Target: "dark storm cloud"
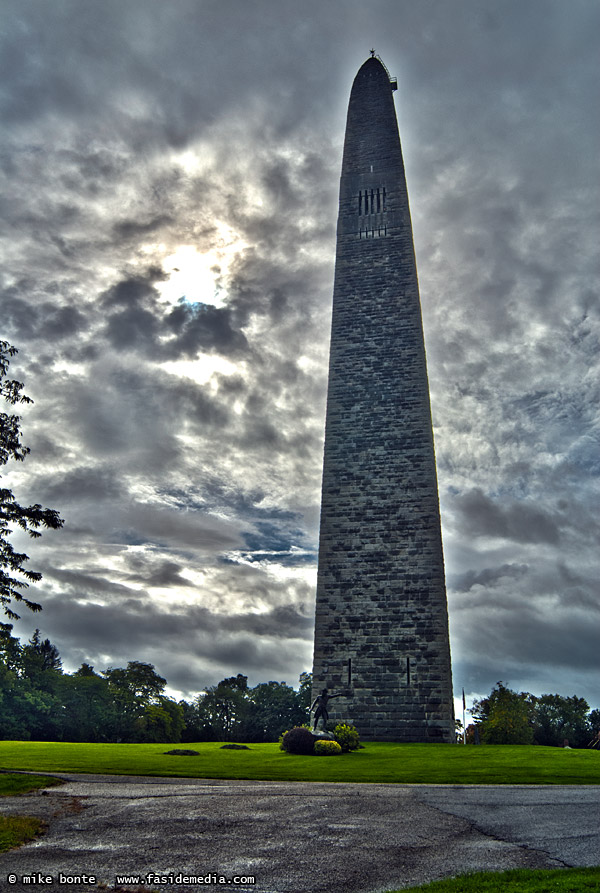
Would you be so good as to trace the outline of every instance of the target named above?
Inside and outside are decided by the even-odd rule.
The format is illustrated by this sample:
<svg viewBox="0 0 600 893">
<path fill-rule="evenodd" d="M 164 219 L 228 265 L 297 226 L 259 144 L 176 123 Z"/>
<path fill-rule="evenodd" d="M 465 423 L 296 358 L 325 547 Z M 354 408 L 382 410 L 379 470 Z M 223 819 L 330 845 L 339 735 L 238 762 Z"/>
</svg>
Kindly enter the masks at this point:
<svg viewBox="0 0 600 893">
<path fill-rule="evenodd" d="M 130 350 L 142 347 L 149 352 L 154 352 L 156 348 L 156 343 L 159 327 L 155 316 L 148 311 L 135 307 L 130 308 L 110 315 L 107 322 L 106 336 L 111 345 L 118 350 L 126 349 Z"/>
<path fill-rule="evenodd" d="M 158 296 L 153 284 L 157 279 L 164 278 L 162 271 L 150 269 L 146 275 L 126 278 L 113 285 L 106 293 L 99 297 L 106 309 L 139 307 L 145 303 L 152 305 L 156 303 Z"/>
<path fill-rule="evenodd" d="M 80 466 L 62 474 L 58 474 L 48 481 L 40 480 L 34 484 L 36 491 L 42 493 L 44 500 L 51 502 L 60 500 L 64 502 L 115 499 L 122 498 L 126 492 L 126 487 L 123 480 L 115 469 L 94 465 L 92 466 Z"/>
<path fill-rule="evenodd" d="M 309 567 L 317 539 L 337 193 L 346 105 L 353 76 L 373 45 L 399 79 L 397 101 L 414 228 L 429 364 L 457 685 L 482 694 L 509 669 L 513 686 L 553 690 L 556 648 L 562 673 L 583 694 L 594 691 L 591 646 L 597 613 L 599 303 L 597 299 L 598 59 L 595 44 L 600 12 L 589 4 L 508 0 L 491 9 L 476 2 L 290 3 L 181 0 L 151 7 L 141 0 L 47 4 L 5 0 L 3 7 L 0 173 L 1 332 L 20 348 L 14 371 L 37 402 L 24 413 L 24 436 L 33 453 L 13 474 L 21 496 L 63 507 L 65 530 L 33 545 L 44 572 L 42 632 L 58 642 L 67 665 L 90 659 L 100 667 L 147 659 L 176 687 L 191 692 L 235 672 L 294 681 L 310 664 L 314 569 Z M 179 290 L 180 247 L 193 247 L 199 257 L 209 256 L 214 281 L 202 290 L 191 274 Z"/>
<path fill-rule="evenodd" d="M 175 337 L 166 344 L 165 353 L 169 358 L 182 357 L 194 358 L 199 351 L 217 352 L 225 356 L 239 354 L 247 349 L 246 337 L 235 325 L 231 307 L 218 307 L 196 303 L 192 304 L 183 301 L 169 313 L 165 321 L 167 329 L 172 332 Z"/>
<path fill-rule="evenodd" d="M 111 141 L 123 139 L 141 151 L 150 151 L 157 145 L 184 146 L 219 119 L 225 107 L 259 112 L 268 105 L 271 132 L 285 132 L 310 112 L 305 101 L 312 92 L 317 109 L 333 85 L 318 49 L 328 47 L 330 34 L 313 29 L 312 17 L 320 6 L 310 1 L 303 10 L 304 27 L 289 29 L 289 11 L 262 0 L 249 7 L 244 3 L 221 4 L 211 0 L 199 6 L 191 0 L 185 0 L 155 8 L 149 16 L 146 5 L 135 0 L 125 7 L 114 0 L 101 4 L 89 4 L 84 8 L 68 2 L 54 8 L 50 16 L 43 4 L 33 4 L 27 11 L 18 3 L 5 2 L 5 27 L 4 80 L 12 86 L 3 96 L 2 119 L 21 129 L 57 116 L 79 121 L 87 132 L 109 127 Z M 303 64 L 307 28 L 311 33 L 312 48 L 317 54 L 310 68 Z"/>
<path fill-rule="evenodd" d="M 133 507 L 130 512 L 124 513 L 124 518 L 130 521 L 134 528 L 155 542 L 167 543 L 177 548 L 177 545 L 194 547 L 199 550 L 205 549 L 211 551 L 217 549 L 235 548 L 240 542 L 239 534 L 225 522 L 215 517 L 190 513 L 186 514 L 154 506 L 138 505 Z"/>
<path fill-rule="evenodd" d="M 514 579 L 518 579 L 527 573 L 528 569 L 526 565 L 505 564 L 498 567 L 492 568 L 486 568 L 478 572 L 470 570 L 461 575 L 449 576 L 447 581 L 449 588 L 457 592 L 469 592 L 473 587 L 478 586 L 493 588 L 496 582 L 506 577 Z"/>
<path fill-rule="evenodd" d="M 134 553 L 127 555 L 126 560 L 130 573 L 126 576 L 126 580 L 162 588 L 175 587 L 190 587 L 194 585 L 180 573 L 184 564 L 173 560 L 166 560 L 162 556 L 158 556 L 154 559 L 147 554 L 141 555 Z"/>
<path fill-rule="evenodd" d="M 17 335 L 25 339 L 49 339 L 61 341 L 78 335 L 86 331 L 87 323 L 85 315 L 75 306 L 56 301 L 33 302 L 27 299 L 28 283 L 23 281 L 18 288 L 7 289 L 0 297 L 3 313 L 4 324 L 11 327 Z"/>
<path fill-rule="evenodd" d="M 108 602 L 107 613 L 114 609 L 111 603 L 117 601 L 121 603 L 124 597 L 131 597 L 136 593 L 131 587 L 131 583 L 167 588 L 171 586 L 188 587 L 193 584 L 180 573 L 183 565 L 174 560 L 167 560 L 161 555 L 155 555 L 147 550 L 142 553 L 134 552 L 125 552 L 125 570 L 122 576 L 122 583 L 115 583 L 114 578 L 109 580 L 104 569 L 99 568 L 96 573 L 91 574 L 56 568 L 46 562 L 44 566 L 45 576 L 50 575 L 55 582 L 59 583 L 63 592 L 82 601 L 93 601 L 100 595 Z"/>
<path fill-rule="evenodd" d="M 543 543 L 558 544 L 560 534 L 558 521 L 536 506 L 522 502 L 512 502 L 507 505 L 501 506 L 477 488 L 463 495 L 455 497 L 454 505 L 462 514 L 459 523 L 466 534 L 476 537 L 488 537 L 514 540 L 523 543 Z"/>
<path fill-rule="evenodd" d="M 56 600 L 64 606 L 64 610 L 77 610 L 76 606 L 87 601 L 94 602 L 100 597 L 104 600 L 120 602 L 131 595 L 131 589 L 107 577 L 104 570 L 96 569 L 90 572 L 80 570 L 64 568 L 58 568 L 50 563 L 42 561 L 38 562 L 44 574 L 45 579 L 51 578 L 59 587 L 60 593 Z M 53 595 L 47 592 L 45 597 L 52 600 Z M 28 618 L 23 617 L 21 621 L 22 625 L 27 622 Z"/>
<path fill-rule="evenodd" d="M 497 608 L 492 608 L 487 617 L 481 615 L 474 627 L 473 641 L 478 643 L 477 657 L 481 664 L 490 667 L 495 665 L 504 671 L 529 665 L 540 668 L 549 665 L 559 668 L 568 667 L 575 671 L 592 670 L 597 664 L 597 638 L 600 631 L 600 618 L 575 611 L 559 613 L 560 624 L 544 610 L 534 610 L 527 606 L 521 606 L 518 618 L 515 613 Z"/>
<path fill-rule="evenodd" d="M 114 234 L 117 239 L 124 239 L 131 240 L 147 236 L 174 224 L 173 218 L 165 215 L 161 215 L 144 222 L 132 219 L 120 221 L 114 225 L 113 230 Z"/>
</svg>

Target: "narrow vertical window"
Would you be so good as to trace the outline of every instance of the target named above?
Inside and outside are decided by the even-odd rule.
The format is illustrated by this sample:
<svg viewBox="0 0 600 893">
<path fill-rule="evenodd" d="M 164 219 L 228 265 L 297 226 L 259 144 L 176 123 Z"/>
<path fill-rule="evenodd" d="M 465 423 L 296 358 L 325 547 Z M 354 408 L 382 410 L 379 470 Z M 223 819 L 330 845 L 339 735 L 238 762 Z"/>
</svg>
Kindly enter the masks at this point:
<svg viewBox="0 0 600 893">
<path fill-rule="evenodd" d="M 374 212 L 374 194 L 372 189 L 371 188 L 370 197 L 370 213 L 373 214 Z"/>
<path fill-rule="evenodd" d="M 381 198 L 380 194 L 380 190 L 378 187 L 376 197 L 377 211 L 378 214 L 381 210 L 381 202 L 380 204 Z"/>
<path fill-rule="evenodd" d="M 359 191 L 358 206 L 358 213 L 360 217 L 362 214 L 362 190 Z"/>
<path fill-rule="evenodd" d="M 382 187 L 382 199 L 383 211 L 386 211 L 386 192 L 385 187 Z"/>
<path fill-rule="evenodd" d="M 352 659 L 348 658 L 347 674 L 348 686 L 351 686 L 352 682 Z"/>
<path fill-rule="evenodd" d="M 407 656 L 406 663 L 406 668 L 407 686 L 410 686 L 411 682 L 410 662 L 410 658 L 408 657 Z"/>
</svg>

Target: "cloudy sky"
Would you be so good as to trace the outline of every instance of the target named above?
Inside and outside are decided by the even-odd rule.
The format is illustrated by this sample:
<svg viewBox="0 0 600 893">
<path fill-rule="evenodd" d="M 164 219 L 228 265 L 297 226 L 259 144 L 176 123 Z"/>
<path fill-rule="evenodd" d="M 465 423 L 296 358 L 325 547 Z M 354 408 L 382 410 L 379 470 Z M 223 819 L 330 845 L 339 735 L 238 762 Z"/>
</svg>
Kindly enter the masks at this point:
<svg viewBox="0 0 600 893">
<path fill-rule="evenodd" d="M 411 201 L 429 367 L 448 585 L 455 692 L 483 696 L 498 679 L 516 689 L 584 696 L 597 707 L 600 617 L 598 198 L 600 143 L 598 107 L 600 7 L 594 0 L 359 0 L 170 0 L 28 0 L 1 0 L 1 336 L 20 350 L 10 369 L 36 403 L 23 409 L 23 435 L 32 455 L 5 475 L 18 498 L 59 509 L 65 528 L 24 544 L 43 580 L 31 595 L 45 606 L 38 616 L 24 610 L 15 630 L 27 639 L 36 626 L 58 646 L 68 671 L 87 661 L 99 670 L 135 659 L 152 662 L 174 691 L 189 697 L 227 675 L 244 672 L 252 685 L 275 678 L 296 685 L 300 673 L 311 668 L 316 556 L 338 185 L 347 102 L 353 77 L 373 46 L 398 81 L 397 106 Z"/>
</svg>

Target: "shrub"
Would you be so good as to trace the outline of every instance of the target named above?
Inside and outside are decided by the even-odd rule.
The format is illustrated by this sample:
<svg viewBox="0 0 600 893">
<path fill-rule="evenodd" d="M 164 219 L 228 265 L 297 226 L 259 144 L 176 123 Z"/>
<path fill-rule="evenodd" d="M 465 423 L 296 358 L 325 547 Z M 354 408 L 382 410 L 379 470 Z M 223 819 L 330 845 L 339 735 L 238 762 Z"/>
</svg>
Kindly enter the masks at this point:
<svg viewBox="0 0 600 893">
<path fill-rule="evenodd" d="M 361 745 L 360 744 L 359 734 L 354 726 L 346 723 L 341 723 L 336 725 L 334 731 L 335 740 L 340 746 L 343 752 L 347 752 L 359 749 Z"/>
<path fill-rule="evenodd" d="M 278 739 L 279 749 L 282 750 L 286 750 L 283 744 L 283 740 L 285 736 L 289 730 L 284 730 L 280 735 Z M 304 724 L 301 726 L 296 726 L 293 728 L 304 728 L 310 731 L 312 727 L 310 724 Z"/>
<path fill-rule="evenodd" d="M 314 738 L 310 731 L 304 727 L 294 727 L 283 735 L 280 747 L 289 753 L 306 755 L 314 753 Z"/>
<path fill-rule="evenodd" d="M 336 755 L 342 753 L 342 748 L 336 741 L 324 739 L 320 739 L 315 742 L 314 747 L 314 753 L 318 755 Z"/>
</svg>

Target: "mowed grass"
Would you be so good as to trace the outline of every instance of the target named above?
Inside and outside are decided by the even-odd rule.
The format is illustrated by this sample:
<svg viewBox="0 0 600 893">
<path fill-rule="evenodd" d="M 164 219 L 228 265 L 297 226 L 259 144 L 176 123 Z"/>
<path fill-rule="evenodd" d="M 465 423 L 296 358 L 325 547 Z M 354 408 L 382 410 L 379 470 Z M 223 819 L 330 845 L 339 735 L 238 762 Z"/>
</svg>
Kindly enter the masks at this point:
<svg viewBox="0 0 600 893">
<path fill-rule="evenodd" d="M 395 893 L 583 893 L 600 890 L 600 867 L 587 868 L 546 870 L 534 870 L 518 869 L 501 872 L 480 872 L 439 881 L 406 889 Z"/>
<path fill-rule="evenodd" d="M 36 776 L 5 773 L 0 773 L 0 796 L 18 795 L 29 791 L 61 784 L 61 781 L 55 778 L 47 776 Z"/>
<path fill-rule="evenodd" d="M 297 756 L 282 752 L 276 743 L 248 745 L 249 750 L 224 750 L 215 742 L 179 745 L 159 744 L 104 744 L 13 741 L 0 741 L 0 766 L 6 769 L 45 772 L 84 773 L 289 781 L 456 784 L 600 784 L 600 752 L 593 750 L 570 750 L 532 746 L 473 746 L 430 744 L 367 743 L 362 750 L 336 756 Z M 181 748 L 198 750 L 199 756 L 168 756 L 164 751 Z"/>
</svg>

